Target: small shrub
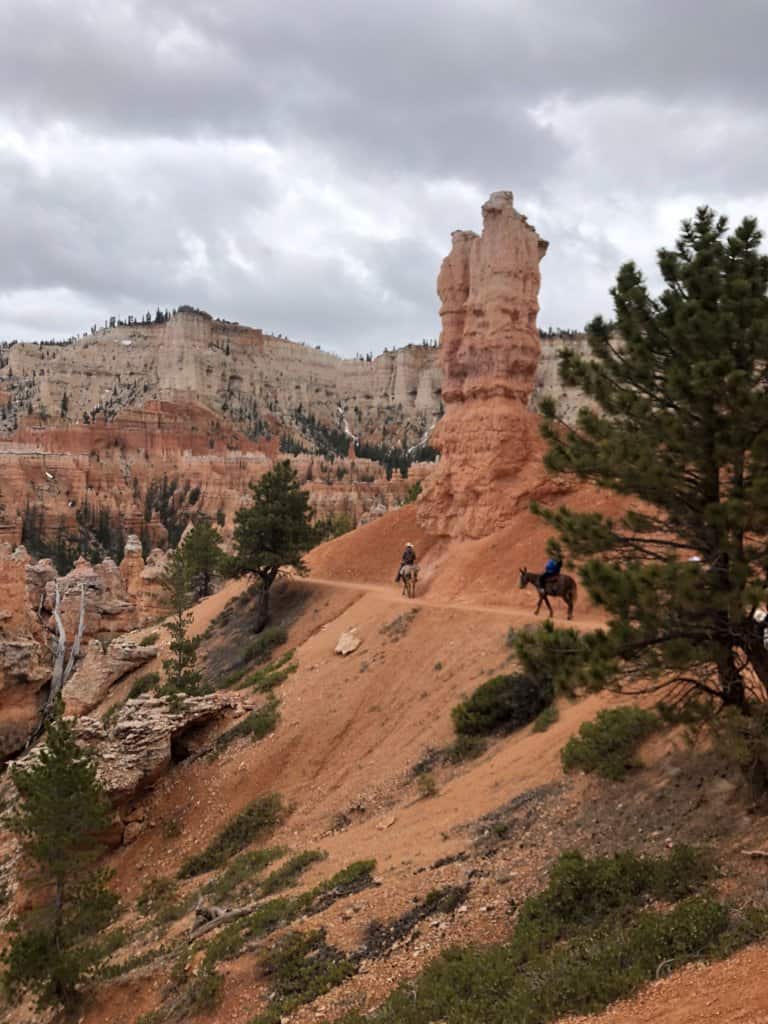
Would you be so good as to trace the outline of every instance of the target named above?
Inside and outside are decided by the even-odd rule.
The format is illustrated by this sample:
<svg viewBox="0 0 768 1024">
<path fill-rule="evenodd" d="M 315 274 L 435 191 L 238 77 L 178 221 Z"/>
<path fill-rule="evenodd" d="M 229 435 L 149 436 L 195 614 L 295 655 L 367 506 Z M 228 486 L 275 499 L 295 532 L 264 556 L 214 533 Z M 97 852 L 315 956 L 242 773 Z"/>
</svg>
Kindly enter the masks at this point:
<svg viewBox="0 0 768 1024">
<path fill-rule="evenodd" d="M 286 651 L 277 661 L 271 662 L 255 672 L 240 677 L 235 688 L 240 689 L 250 688 L 257 692 L 270 693 L 298 669 L 298 664 L 292 661 L 294 650 Z"/>
<path fill-rule="evenodd" d="M 128 694 L 127 699 L 134 699 L 155 689 L 160 681 L 160 675 L 156 672 L 151 672 L 142 675 L 133 682 Z"/>
<path fill-rule="evenodd" d="M 599 712 L 595 720 L 581 724 L 578 736 L 572 737 L 560 752 L 564 771 L 581 770 L 588 773 L 594 772 L 605 778 L 616 780 L 623 778 L 628 771 L 639 766 L 636 756 L 636 749 L 643 740 L 660 727 L 660 719 L 655 713 L 635 707 L 623 707 Z"/>
<path fill-rule="evenodd" d="M 559 713 L 556 706 L 551 704 L 541 712 L 534 720 L 532 728 L 532 733 L 540 733 L 545 731 L 559 719 Z"/>
<path fill-rule="evenodd" d="M 376 860 L 370 859 L 353 862 L 319 885 L 315 891 L 343 890 L 347 893 L 351 893 L 368 884 L 376 864 Z"/>
<path fill-rule="evenodd" d="M 271 895 L 293 885 L 306 870 L 313 864 L 325 859 L 327 855 L 324 851 L 311 850 L 302 852 L 292 857 L 284 864 L 271 873 L 259 886 L 259 893 L 263 896 Z"/>
<path fill-rule="evenodd" d="M 166 924 L 179 919 L 189 910 L 190 900 L 180 899 L 178 893 L 178 883 L 173 879 L 166 877 L 161 877 L 150 880 L 144 888 L 137 900 L 137 909 L 143 916 L 151 916 L 159 924 Z"/>
<path fill-rule="evenodd" d="M 448 759 L 455 764 L 474 759 L 480 756 L 485 752 L 487 745 L 485 740 L 481 737 L 461 734 L 457 738 L 454 743 L 448 750 Z"/>
<path fill-rule="evenodd" d="M 271 794 L 259 798 L 250 804 L 225 827 L 205 850 L 189 858 L 182 864 L 177 877 L 188 878 L 201 874 L 220 866 L 232 856 L 257 839 L 263 837 L 273 830 L 283 819 L 286 813 L 279 795 Z"/>
<path fill-rule="evenodd" d="M 221 899 L 240 887 L 253 881 L 269 864 L 285 855 L 285 849 L 281 847 L 250 851 L 239 855 L 230 863 L 222 874 L 205 885 L 202 892 L 213 895 L 214 899 Z"/>
<path fill-rule="evenodd" d="M 343 953 L 327 944 L 325 930 L 321 928 L 310 932 L 290 932 L 280 938 L 273 948 L 262 957 L 261 965 L 271 984 L 271 1002 L 268 1010 L 254 1019 L 250 1024 L 275 1024 L 300 1006 L 309 1003 L 338 985 L 356 972 L 357 968 Z"/>
<path fill-rule="evenodd" d="M 750 715 L 745 715 L 735 708 L 725 708 L 722 713 L 711 720 L 710 729 L 714 739 L 716 748 L 733 764 L 737 765 L 749 783 L 753 798 L 763 797 L 768 790 L 768 707 L 764 704 L 754 703 Z"/>
<path fill-rule="evenodd" d="M 435 796 L 438 791 L 437 783 L 434 776 L 431 772 L 425 772 L 417 775 L 417 784 L 421 798 L 429 798 Z"/>
<path fill-rule="evenodd" d="M 415 502 L 421 494 L 422 490 L 422 485 L 421 481 L 416 481 L 408 487 L 402 502 L 403 505 Z"/>
<path fill-rule="evenodd" d="M 104 726 L 109 727 L 115 722 L 125 705 L 125 701 L 117 701 L 105 711 L 102 717 L 102 722 Z"/>
<path fill-rule="evenodd" d="M 442 670 L 443 666 L 442 662 L 441 661 L 437 661 L 434 666 L 434 671 L 438 672 Z"/>
<path fill-rule="evenodd" d="M 294 897 L 278 897 L 261 904 L 249 915 L 225 925 L 221 931 L 206 947 L 205 961 L 212 966 L 221 960 L 236 956 L 247 941 L 259 938 L 303 916 L 318 913 L 326 909 L 339 899 L 363 889 L 371 884 L 371 874 L 375 866 L 375 860 L 354 862 L 313 888 Z"/>
<path fill-rule="evenodd" d="M 291 900 L 283 897 L 271 900 L 261 905 L 250 915 L 225 925 L 217 935 L 206 947 L 205 962 L 211 967 L 223 960 L 233 958 L 239 954 L 244 944 L 249 940 L 259 938 L 290 922 L 297 915 L 294 911 L 294 906 Z"/>
<path fill-rule="evenodd" d="M 138 646 L 143 647 L 148 647 L 152 646 L 156 644 L 159 638 L 159 633 L 153 632 L 143 637 L 139 642 Z"/>
<path fill-rule="evenodd" d="M 551 682 L 539 682 L 526 675 L 512 674 L 493 677 L 478 687 L 472 695 L 451 710 L 456 735 L 483 736 L 498 732 L 509 732 L 528 724 L 552 701 L 554 694 Z"/>
<path fill-rule="evenodd" d="M 224 979 L 211 967 L 204 964 L 189 983 L 183 1002 L 183 1010 L 189 1009 L 193 1015 L 204 1013 L 209 1013 L 217 1007 L 220 1002 Z"/>
<path fill-rule="evenodd" d="M 393 643 L 398 641 L 406 635 L 412 624 L 420 609 L 417 607 L 409 610 L 399 615 L 393 620 L 381 626 L 379 632 Z"/>
<path fill-rule="evenodd" d="M 164 838 L 171 839 L 179 837 L 183 831 L 181 823 L 177 818 L 170 818 L 163 822 L 162 831 Z"/>
<path fill-rule="evenodd" d="M 233 727 L 223 733 L 216 739 L 212 753 L 217 756 L 235 740 L 246 737 L 256 742 L 273 732 L 279 721 L 278 701 L 270 699 L 265 705 L 251 712 Z"/>
<path fill-rule="evenodd" d="M 260 664 L 267 661 L 273 649 L 287 642 L 287 631 L 281 627 L 274 626 L 265 628 L 248 646 L 244 652 L 243 661 L 249 664 L 253 663 Z"/>
</svg>

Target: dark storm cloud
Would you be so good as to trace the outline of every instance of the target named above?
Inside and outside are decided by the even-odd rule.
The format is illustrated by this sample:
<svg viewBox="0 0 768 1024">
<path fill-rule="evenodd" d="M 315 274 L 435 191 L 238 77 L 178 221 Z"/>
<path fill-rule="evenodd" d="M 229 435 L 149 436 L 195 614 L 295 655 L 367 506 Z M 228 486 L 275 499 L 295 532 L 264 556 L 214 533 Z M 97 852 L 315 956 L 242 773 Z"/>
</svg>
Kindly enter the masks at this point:
<svg viewBox="0 0 768 1024">
<path fill-rule="evenodd" d="M 768 18 L 763 0 L 678 0 L 666 5 L 629 0 L 498 0 L 362 2 L 212 0 L 4 0 L 0 16 L 0 336 L 50 334 L 59 308 L 59 333 L 68 333 L 110 313 L 189 301 L 213 312 L 349 351 L 363 351 L 437 333 L 434 279 L 453 227 L 479 227 L 479 205 L 491 189 L 509 187 L 552 246 L 543 268 L 542 322 L 578 326 L 607 304 L 607 288 L 620 260 L 632 255 L 651 264 L 654 247 L 671 240 L 678 218 L 708 199 L 736 214 L 767 211 L 763 46 Z"/>
</svg>

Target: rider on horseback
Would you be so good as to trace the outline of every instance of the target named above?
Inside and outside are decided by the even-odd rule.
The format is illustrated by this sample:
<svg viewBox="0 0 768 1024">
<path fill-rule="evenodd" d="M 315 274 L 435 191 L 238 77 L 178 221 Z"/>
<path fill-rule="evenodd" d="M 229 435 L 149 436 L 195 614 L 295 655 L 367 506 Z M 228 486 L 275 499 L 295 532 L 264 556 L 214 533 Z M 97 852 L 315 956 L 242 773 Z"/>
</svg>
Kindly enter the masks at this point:
<svg viewBox="0 0 768 1024">
<path fill-rule="evenodd" d="M 562 559 L 553 557 L 547 561 L 544 571 L 540 576 L 539 589 L 542 595 L 547 594 L 547 584 L 551 581 L 556 580 L 560 574 L 562 567 Z"/>
<path fill-rule="evenodd" d="M 414 565 L 416 562 L 416 556 L 413 544 L 409 542 L 406 545 L 401 559 L 401 563 L 395 578 L 395 583 L 400 582 L 403 567 L 407 565 Z"/>
</svg>

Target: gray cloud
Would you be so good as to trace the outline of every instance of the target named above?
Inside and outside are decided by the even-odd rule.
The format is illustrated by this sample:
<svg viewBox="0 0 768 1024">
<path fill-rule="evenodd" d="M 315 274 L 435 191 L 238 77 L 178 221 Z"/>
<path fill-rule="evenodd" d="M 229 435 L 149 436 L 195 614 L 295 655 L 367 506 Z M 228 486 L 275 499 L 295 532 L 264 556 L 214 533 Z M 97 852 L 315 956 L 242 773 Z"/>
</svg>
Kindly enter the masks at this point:
<svg viewBox="0 0 768 1024">
<path fill-rule="evenodd" d="M 734 215 L 767 211 L 763 44 L 768 17 L 763 0 L 678 0 L 669 6 L 631 0 L 595 0 L 580 6 L 565 0 L 416 0 L 387 3 L 227 0 L 125 0 L 118 4 L 67 4 L 62 0 L 4 0 L 0 22 L 0 337 L 66 335 L 108 315 L 189 301 L 222 315 L 346 351 L 365 351 L 437 334 L 435 276 L 453 227 L 479 227 L 479 205 L 490 190 L 507 187 L 552 246 L 543 266 L 542 322 L 577 327 L 608 305 L 607 290 L 620 260 L 634 256 L 651 272 L 654 249 L 672 239 L 678 218 L 708 200 Z"/>
</svg>

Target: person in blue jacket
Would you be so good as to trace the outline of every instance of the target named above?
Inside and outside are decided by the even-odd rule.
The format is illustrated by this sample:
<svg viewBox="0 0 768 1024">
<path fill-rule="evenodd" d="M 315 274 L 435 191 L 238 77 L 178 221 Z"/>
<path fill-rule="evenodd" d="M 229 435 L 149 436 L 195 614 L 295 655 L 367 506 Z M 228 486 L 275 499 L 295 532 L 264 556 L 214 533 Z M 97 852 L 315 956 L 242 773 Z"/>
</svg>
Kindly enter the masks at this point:
<svg viewBox="0 0 768 1024">
<path fill-rule="evenodd" d="M 558 577 L 562 568 L 562 559 L 553 557 L 547 561 L 544 571 L 541 575 L 539 588 L 542 594 L 547 593 L 547 584 Z"/>
</svg>

